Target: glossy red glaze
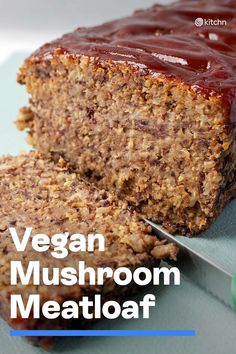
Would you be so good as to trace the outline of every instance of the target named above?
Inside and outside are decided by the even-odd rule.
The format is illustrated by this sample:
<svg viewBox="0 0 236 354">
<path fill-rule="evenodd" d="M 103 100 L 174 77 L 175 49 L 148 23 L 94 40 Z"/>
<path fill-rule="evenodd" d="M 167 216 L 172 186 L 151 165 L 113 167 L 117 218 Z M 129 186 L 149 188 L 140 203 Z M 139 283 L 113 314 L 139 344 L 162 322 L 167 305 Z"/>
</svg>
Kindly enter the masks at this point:
<svg viewBox="0 0 236 354">
<path fill-rule="evenodd" d="M 106 23 L 102 25 L 90 28 L 79 28 L 73 32 L 65 35 L 61 38 L 43 46 L 31 56 L 29 60 L 36 60 L 62 54 L 72 56 L 85 55 L 95 57 L 98 61 L 103 62 L 109 59 L 115 62 L 127 62 L 138 67 L 141 73 L 155 75 L 162 75 L 181 80 L 208 97 L 214 95 L 221 96 L 224 103 L 231 111 L 229 123 L 236 122 L 235 102 L 236 98 L 236 0 L 218 0 L 190 1 L 181 1 L 168 6 L 155 5 L 149 9 L 136 11 L 132 16 L 122 19 Z M 199 17 L 214 20 L 226 21 L 226 24 L 195 26 L 195 19 Z"/>
</svg>

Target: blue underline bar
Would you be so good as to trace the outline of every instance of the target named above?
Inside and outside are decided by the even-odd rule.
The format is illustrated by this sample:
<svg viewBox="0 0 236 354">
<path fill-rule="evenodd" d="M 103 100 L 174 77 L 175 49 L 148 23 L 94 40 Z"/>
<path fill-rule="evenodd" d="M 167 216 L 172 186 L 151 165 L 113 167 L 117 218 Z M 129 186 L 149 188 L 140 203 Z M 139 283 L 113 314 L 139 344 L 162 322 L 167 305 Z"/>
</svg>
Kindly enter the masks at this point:
<svg viewBox="0 0 236 354">
<path fill-rule="evenodd" d="M 185 329 L 171 329 L 149 330 L 143 330 L 10 330 L 10 336 L 15 337 L 32 337 L 36 336 L 39 337 L 43 336 L 48 337 L 52 336 L 61 337 L 156 337 L 154 336 L 161 337 L 196 337 L 196 331 L 191 329 L 183 330 Z"/>
</svg>

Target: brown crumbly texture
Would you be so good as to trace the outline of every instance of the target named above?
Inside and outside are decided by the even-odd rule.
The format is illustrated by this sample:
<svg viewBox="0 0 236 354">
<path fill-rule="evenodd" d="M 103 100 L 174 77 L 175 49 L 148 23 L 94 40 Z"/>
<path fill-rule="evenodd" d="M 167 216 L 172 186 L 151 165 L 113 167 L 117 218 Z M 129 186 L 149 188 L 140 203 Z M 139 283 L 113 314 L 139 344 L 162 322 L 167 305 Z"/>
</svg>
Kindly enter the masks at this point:
<svg viewBox="0 0 236 354">
<path fill-rule="evenodd" d="M 27 62 L 20 72 L 18 80 L 26 84 L 28 92 L 32 95 L 30 108 L 24 108 L 19 114 L 17 125 L 19 129 L 29 128 L 28 141 L 40 151 L 47 154 L 52 154 L 56 157 L 62 156 L 85 178 L 99 187 L 115 191 L 120 198 L 125 200 L 147 218 L 160 222 L 171 232 L 194 234 L 206 229 L 219 214 L 226 203 L 235 196 L 236 146 L 236 128 L 227 130 L 224 125 L 224 120 L 227 113 L 221 101 L 216 97 L 207 98 L 174 80 L 162 79 L 142 75 L 129 65 L 114 64 L 98 65 L 92 58 L 82 57 L 76 60 L 62 56 L 38 62 Z"/>
<path fill-rule="evenodd" d="M 11 326 L 17 329 L 51 329 L 80 328 L 84 325 L 83 320 L 78 320 L 73 323 L 60 318 L 56 320 L 48 320 L 42 317 L 38 320 L 32 319 L 10 319 L 10 294 L 22 294 L 23 299 L 27 299 L 29 294 L 39 293 L 42 301 L 54 300 L 61 303 L 67 300 L 79 301 L 85 295 L 91 297 L 95 294 L 102 294 L 104 301 L 111 299 L 120 301 L 134 291 L 134 285 L 120 287 L 115 284 L 112 279 L 106 280 L 103 286 L 92 286 L 88 284 L 84 286 L 49 286 L 42 285 L 10 286 L 10 261 L 15 260 L 21 260 L 25 271 L 29 260 L 39 260 L 42 267 L 60 267 L 75 267 L 77 261 L 85 261 L 86 266 L 95 268 L 108 266 L 114 269 L 123 266 L 133 270 L 140 266 L 151 267 L 158 266 L 162 258 L 176 258 L 177 248 L 172 244 L 166 244 L 152 235 L 150 227 L 141 221 L 135 212 L 128 209 L 127 204 L 118 200 L 115 196 L 104 191 L 97 189 L 78 179 L 78 175 L 69 173 L 64 161 L 60 160 L 57 165 L 43 158 L 37 153 L 32 152 L 28 154 L 23 154 L 16 157 L 4 157 L 0 159 L 0 192 L 1 196 L 0 247 L 0 314 Z M 60 259 L 53 258 L 50 252 L 38 253 L 33 250 L 30 240 L 24 253 L 17 253 L 8 229 L 10 227 L 15 227 L 19 234 L 23 235 L 26 225 L 33 228 L 32 235 L 43 232 L 49 236 L 66 231 L 70 234 L 79 232 L 86 236 L 90 233 L 102 233 L 105 238 L 105 252 L 101 252 L 97 249 L 93 252 L 70 253 L 66 258 Z M 52 345 L 51 338 L 30 338 L 34 344 L 48 348 Z"/>
<path fill-rule="evenodd" d="M 28 141 L 40 151 L 57 158 L 61 156 L 85 178 L 102 188 L 115 191 L 120 199 L 124 199 L 145 217 L 160 222 L 171 232 L 195 234 L 205 229 L 213 222 L 227 202 L 236 195 L 236 123 L 235 119 L 236 93 L 235 51 L 236 35 L 236 6 L 234 0 L 205 0 L 199 1 L 182 1 L 166 6 L 156 5 L 146 10 L 137 11 L 132 16 L 90 28 L 81 28 L 43 46 L 27 59 L 19 71 L 18 82 L 25 84 L 30 97 L 30 106 L 20 112 L 17 122 L 18 129 L 28 129 Z M 199 17 L 200 11 L 211 19 L 228 20 L 225 26 L 195 26 L 194 20 Z"/>
</svg>

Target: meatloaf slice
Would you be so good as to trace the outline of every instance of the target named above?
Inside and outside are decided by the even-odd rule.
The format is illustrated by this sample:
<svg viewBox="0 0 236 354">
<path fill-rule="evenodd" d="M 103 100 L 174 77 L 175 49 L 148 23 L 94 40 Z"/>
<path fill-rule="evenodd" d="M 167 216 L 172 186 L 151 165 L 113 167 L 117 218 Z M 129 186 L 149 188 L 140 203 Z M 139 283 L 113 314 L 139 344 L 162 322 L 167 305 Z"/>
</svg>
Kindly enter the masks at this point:
<svg viewBox="0 0 236 354">
<path fill-rule="evenodd" d="M 40 48 L 27 59 L 19 71 L 18 82 L 25 84 L 30 97 L 30 107 L 22 110 L 16 123 L 20 129 L 28 128 L 30 142 L 41 152 L 61 156 L 77 169 L 81 175 L 102 188 L 113 190 L 146 217 L 162 223 L 169 231 L 193 234 L 206 229 L 217 216 L 228 201 L 235 196 L 236 166 L 236 117 L 235 113 L 236 75 L 235 67 L 236 35 L 236 0 L 182 1 L 166 6 L 156 5 L 146 10 L 135 12 L 133 16 L 91 28 L 80 28 Z M 198 27 L 199 21 L 194 22 L 201 14 L 204 24 Z M 210 24 L 209 19 L 216 21 Z"/>
<path fill-rule="evenodd" d="M 61 285 L 49 286 L 42 284 L 38 286 L 31 285 L 23 286 L 20 283 L 16 286 L 10 285 L 10 262 L 14 260 L 21 261 L 25 272 L 29 261 L 40 261 L 40 265 L 49 269 L 56 268 L 75 267 L 77 261 L 84 261 L 87 267 L 110 267 L 114 270 L 123 265 L 133 271 L 140 266 L 151 268 L 158 265 L 162 258 L 176 258 L 177 248 L 172 244 L 166 244 L 152 235 L 150 227 L 141 221 L 134 211 L 129 210 L 125 202 L 118 201 L 116 197 L 102 190 L 98 190 L 79 180 L 76 174 L 70 174 L 64 162 L 61 159 L 57 165 L 43 158 L 37 153 L 32 152 L 15 157 L 6 157 L 0 158 L 0 188 L 1 200 L 0 211 L 1 215 L 0 226 L 0 314 L 11 326 L 17 329 L 63 329 L 72 327 L 79 329 L 84 322 L 79 320 L 75 324 L 61 318 L 54 320 L 48 320 L 44 317 L 37 319 L 10 318 L 10 294 L 19 294 L 27 301 L 29 294 L 40 294 L 42 302 L 53 300 L 60 304 L 67 300 L 79 301 L 83 295 L 92 297 L 96 294 L 101 294 L 104 301 L 110 299 L 119 301 L 123 299 L 130 293 L 134 291 L 134 284 L 120 287 L 110 279 L 106 279 L 103 286 L 92 286 L 87 283 L 83 286 L 76 285 L 70 286 Z M 17 252 L 9 231 L 8 227 L 14 227 L 20 235 L 23 235 L 25 227 L 32 227 L 34 235 L 40 233 L 51 236 L 57 233 L 67 232 L 71 234 L 80 233 L 86 237 L 89 233 L 101 233 L 105 238 L 105 251 L 100 253 L 96 247 L 94 252 L 87 252 L 69 253 L 68 257 L 61 259 L 55 259 L 50 252 L 40 253 L 34 251 L 29 241 L 25 252 Z M 50 338 L 41 338 L 33 337 L 34 344 L 47 347 L 52 344 Z"/>
</svg>

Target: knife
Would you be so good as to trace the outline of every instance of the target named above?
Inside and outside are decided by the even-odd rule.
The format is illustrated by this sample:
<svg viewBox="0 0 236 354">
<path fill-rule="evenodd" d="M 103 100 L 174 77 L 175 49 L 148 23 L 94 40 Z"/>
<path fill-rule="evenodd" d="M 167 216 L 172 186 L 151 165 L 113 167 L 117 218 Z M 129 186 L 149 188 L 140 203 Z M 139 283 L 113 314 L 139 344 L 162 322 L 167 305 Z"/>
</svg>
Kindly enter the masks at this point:
<svg viewBox="0 0 236 354">
<path fill-rule="evenodd" d="M 166 239 L 171 242 L 176 244 L 179 248 L 179 252 L 177 264 L 180 272 L 197 284 L 202 288 L 206 290 L 227 305 L 236 311 L 236 274 L 230 273 L 226 271 L 186 245 L 181 240 L 176 238 L 158 225 L 146 219 L 144 219 L 148 224 L 152 226 L 154 233 L 158 235 L 162 239 Z M 169 264 L 174 265 L 174 263 L 168 261 Z"/>
</svg>

